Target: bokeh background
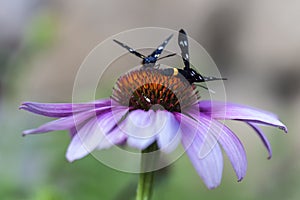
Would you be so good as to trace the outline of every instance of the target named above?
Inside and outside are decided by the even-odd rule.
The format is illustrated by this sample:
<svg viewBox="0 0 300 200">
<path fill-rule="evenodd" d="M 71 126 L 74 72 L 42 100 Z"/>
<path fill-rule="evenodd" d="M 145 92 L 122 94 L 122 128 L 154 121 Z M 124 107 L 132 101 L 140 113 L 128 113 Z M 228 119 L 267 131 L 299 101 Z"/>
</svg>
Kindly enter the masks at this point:
<svg viewBox="0 0 300 200">
<path fill-rule="evenodd" d="M 225 162 L 224 176 L 220 187 L 212 191 L 207 190 L 185 155 L 158 176 L 153 199 L 260 199 L 300 199 L 300 162 L 299 158 L 300 146 L 299 126 L 300 102 L 300 2 L 296 0 L 279 1 L 269 0 L 238 1 L 230 0 L 188 0 L 184 1 L 172 0 L 161 1 L 153 0 L 106 1 L 54 0 L 22 0 L 16 1 L 0 0 L 0 199 L 9 200 L 22 199 L 26 200 L 95 199 L 130 199 L 134 196 L 137 179 L 136 175 L 116 171 L 103 165 L 91 156 L 69 164 L 64 156 L 69 140 L 68 133 L 64 131 L 35 136 L 21 137 L 22 130 L 35 127 L 49 120 L 18 110 L 21 101 L 60 102 L 71 102 L 73 85 L 77 70 L 87 54 L 100 42 L 110 36 L 128 29 L 149 26 L 162 27 L 178 30 L 182 27 L 209 52 L 223 76 L 229 79 L 225 84 L 228 101 L 250 105 L 277 113 L 290 130 L 287 135 L 274 128 L 264 128 L 273 148 L 273 158 L 267 161 L 267 153 L 257 136 L 247 126 L 240 123 L 230 123 L 233 130 L 238 133 L 246 148 L 249 164 L 247 175 L 241 183 L 237 182 L 229 162 Z"/>
</svg>

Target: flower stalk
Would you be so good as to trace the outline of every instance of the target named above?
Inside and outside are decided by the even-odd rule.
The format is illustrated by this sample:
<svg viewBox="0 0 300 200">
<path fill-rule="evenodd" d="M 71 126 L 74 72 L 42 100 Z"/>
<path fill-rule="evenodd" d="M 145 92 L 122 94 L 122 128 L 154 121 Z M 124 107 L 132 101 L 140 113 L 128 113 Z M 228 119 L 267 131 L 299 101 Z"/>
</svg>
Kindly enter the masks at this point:
<svg viewBox="0 0 300 200">
<path fill-rule="evenodd" d="M 157 154 L 151 154 L 151 152 L 155 152 L 158 148 L 157 143 L 155 142 L 142 151 L 141 160 L 141 172 L 139 176 L 139 180 L 137 188 L 136 200 L 150 200 L 152 195 L 155 171 L 153 169 L 155 166 L 157 159 Z"/>
</svg>

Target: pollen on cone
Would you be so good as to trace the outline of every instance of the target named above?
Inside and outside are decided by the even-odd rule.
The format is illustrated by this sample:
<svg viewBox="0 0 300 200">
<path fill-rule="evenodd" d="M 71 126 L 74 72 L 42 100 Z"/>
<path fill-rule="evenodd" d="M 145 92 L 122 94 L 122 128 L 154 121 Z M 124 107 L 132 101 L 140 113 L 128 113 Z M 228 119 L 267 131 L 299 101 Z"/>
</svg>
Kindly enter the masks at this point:
<svg viewBox="0 0 300 200">
<path fill-rule="evenodd" d="M 163 69 L 149 68 L 141 68 L 141 69 L 130 72 L 119 78 L 114 88 L 112 98 L 113 98 L 122 105 L 132 107 L 135 109 L 149 110 L 152 106 L 157 104 L 161 105 L 165 109 L 169 111 L 175 111 L 180 112 L 183 108 L 188 106 L 194 104 L 199 98 L 198 94 L 194 87 L 190 85 L 188 81 L 185 80 L 178 76 L 167 76 L 162 74 Z"/>
</svg>

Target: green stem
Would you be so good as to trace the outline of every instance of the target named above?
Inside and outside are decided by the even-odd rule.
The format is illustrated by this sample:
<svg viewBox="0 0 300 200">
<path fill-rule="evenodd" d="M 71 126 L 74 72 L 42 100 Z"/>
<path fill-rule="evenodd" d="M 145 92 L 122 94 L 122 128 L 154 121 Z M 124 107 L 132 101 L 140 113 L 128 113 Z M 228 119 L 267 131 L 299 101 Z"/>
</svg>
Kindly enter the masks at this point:
<svg viewBox="0 0 300 200">
<path fill-rule="evenodd" d="M 152 188 L 154 176 L 154 172 L 148 172 L 144 173 L 141 173 L 139 178 L 139 182 L 138 184 L 136 200 L 150 200 L 151 198 L 152 192 Z"/>
<path fill-rule="evenodd" d="M 137 193 L 136 200 L 150 200 L 151 198 L 153 186 L 154 175 L 155 171 L 153 171 L 153 167 L 155 166 L 156 160 L 155 155 L 147 155 L 147 153 L 153 152 L 157 150 L 158 149 L 157 144 L 156 142 L 152 143 L 149 147 L 142 151 L 141 166 L 141 172 L 139 177 L 139 181 L 137 189 Z"/>
</svg>

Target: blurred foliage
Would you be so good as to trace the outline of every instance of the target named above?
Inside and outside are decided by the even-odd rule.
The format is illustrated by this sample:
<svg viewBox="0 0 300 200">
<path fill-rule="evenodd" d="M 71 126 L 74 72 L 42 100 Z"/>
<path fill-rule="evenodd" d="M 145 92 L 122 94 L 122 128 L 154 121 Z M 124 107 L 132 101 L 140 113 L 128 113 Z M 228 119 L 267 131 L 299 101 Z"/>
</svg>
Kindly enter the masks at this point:
<svg viewBox="0 0 300 200">
<path fill-rule="evenodd" d="M 56 33 L 56 31 L 58 27 L 58 21 L 56 17 L 49 13 L 43 13 L 38 17 L 34 18 L 32 22 L 28 28 L 27 27 L 26 32 L 24 35 L 26 43 L 26 48 L 25 52 L 34 56 L 37 51 L 49 48 L 55 39 Z"/>
<path fill-rule="evenodd" d="M 11 98 L 11 94 L 16 92 L 17 94 L 18 90 L 17 85 L 23 80 L 22 75 L 23 77 L 25 71 L 30 67 L 31 60 L 41 52 L 46 51 L 51 47 L 56 37 L 56 31 L 58 27 L 58 21 L 56 17 L 50 13 L 44 12 L 32 19 L 32 22 L 28 24 L 20 41 L 21 41 L 18 47 L 12 52 L 6 52 L 12 54 L 5 57 L 6 61 L 2 63 L 6 63 L 0 67 L 4 68 L 3 72 L 0 76 L 1 80 L 4 84 L 6 94 L 2 96 Z"/>
</svg>

